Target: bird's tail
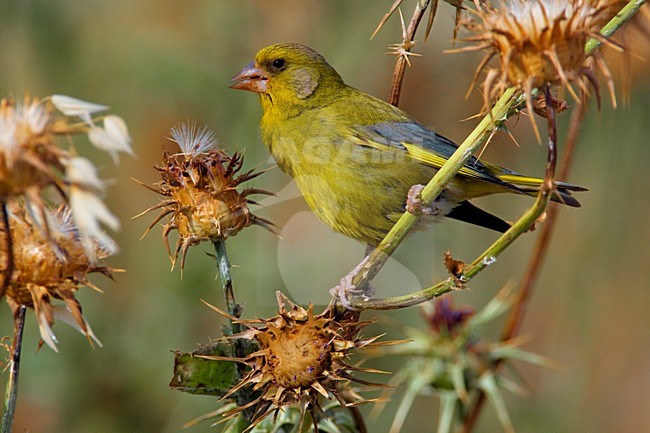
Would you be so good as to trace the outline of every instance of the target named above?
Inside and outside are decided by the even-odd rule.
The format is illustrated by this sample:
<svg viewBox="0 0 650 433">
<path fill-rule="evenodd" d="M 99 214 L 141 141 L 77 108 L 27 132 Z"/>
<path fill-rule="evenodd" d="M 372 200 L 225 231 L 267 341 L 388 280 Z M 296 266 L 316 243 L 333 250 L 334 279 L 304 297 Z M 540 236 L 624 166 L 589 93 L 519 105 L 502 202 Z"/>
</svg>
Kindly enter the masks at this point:
<svg viewBox="0 0 650 433">
<path fill-rule="evenodd" d="M 501 180 L 509 184 L 512 184 L 525 193 L 531 195 L 535 195 L 539 190 L 543 182 L 543 179 L 536 178 L 513 174 L 499 174 L 497 177 Z M 551 200 L 573 207 L 579 207 L 581 206 L 578 200 L 571 195 L 572 192 L 580 192 L 587 191 L 586 188 L 563 182 L 555 181 L 556 190 L 552 196 Z"/>
</svg>

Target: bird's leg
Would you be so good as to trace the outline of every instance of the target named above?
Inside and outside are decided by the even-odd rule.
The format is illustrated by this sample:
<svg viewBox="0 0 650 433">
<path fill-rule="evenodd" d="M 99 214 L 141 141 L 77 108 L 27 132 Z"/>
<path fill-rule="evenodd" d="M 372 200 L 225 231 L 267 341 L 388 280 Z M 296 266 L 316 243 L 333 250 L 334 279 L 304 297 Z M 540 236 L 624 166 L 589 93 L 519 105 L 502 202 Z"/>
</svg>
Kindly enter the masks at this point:
<svg viewBox="0 0 650 433">
<path fill-rule="evenodd" d="M 330 290 L 330 294 L 335 298 L 339 300 L 344 307 L 349 310 L 355 310 L 355 308 L 351 305 L 349 300 L 351 296 L 360 296 L 367 300 L 374 294 L 374 289 L 369 285 L 364 289 L 358 289 L 353 283 L 354 278 L 365 265 L 368 262 L 369 254 L 351 271 L 341 279 L 339 284 Z"/>
<path fill-rule="evenodd" d="M 423 206 L 422 203 L 421 193 L 424 188 L 424 186 L 420 184 L 416 184 L 411 187 L 407 195 L 407 199 L 405 209 L 410 213 L 415 215 L 419 215 L 421 214 L 426 215 L 435 216 L 440 214 L 442 210 L 435 202 L 430 206 Z"/>
</svg>

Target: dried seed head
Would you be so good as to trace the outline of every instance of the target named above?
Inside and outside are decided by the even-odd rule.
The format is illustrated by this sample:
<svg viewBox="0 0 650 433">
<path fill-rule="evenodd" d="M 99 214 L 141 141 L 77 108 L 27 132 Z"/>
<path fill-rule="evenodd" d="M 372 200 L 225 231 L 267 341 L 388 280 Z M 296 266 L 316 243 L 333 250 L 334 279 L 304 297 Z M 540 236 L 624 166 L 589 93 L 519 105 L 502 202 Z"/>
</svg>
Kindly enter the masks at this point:
<svg viewBox="0 0 650 433">
<path fill-rule="evenodd" d="M 37 316 L 42 340 L 56 351 L 56 338 L 51 328 L 56 317 L 70 324 L 88 337 L 97 340 L 82 314 L 80 305 L 74 295 L 80 286 L 85 285 L 100 290 L 87 279 L 90 273 L 100 273 L 112 278 L 110 268 L 96 263 L 96 259 L 103 259 L 109 254 L 96 242 L 93 258 L 89 257 L 72 219 L 72 213 L 68 207 L 62 207 L 55 211 L 46 211 L 45 215 L 48 221 L 49 237 L 42 231 L 42 224 L 37 224 L 23 205 L 14 204 L 9 207 L 10 217 L 11 243 L 13 255 L 13 272 L 5 294 L 9 304 L 15 315 L 20 305 L 25 305 L 34 309 Z M 1 251 L 0 256 L 0 263 L 7 263 L 7 252 Z M 53 303 L 55 299 L 64 301 L 65 306 Z"/>
<path fill-rule="evenodd" d="M 353 370 L 372 372 L 377 370 L 363 369 L 347 364 L 346 360 L 352 351 L 363 347 L 391 344 L 391 342 L 380 343 L 374 342 L 378 337 L 362 340 L 358 331 L 369 322 L 349 322 L 337 320 L 332 305 L 319 315 L 314 313 L 312 304 L 307 309 L 292 303 L 278 291 L 279 314 L 273 318 L 240 321 L 248 330 L 229 338 L 240 338 L 256 341 L 260 349 L 242 360 L 250 369 L 245 376 L 224 398 L 229 397 L 244 386 L 252 385 L 254 391 L 260 391 L 260 396 L 247 407 L 255 407 L 254 426 L 268 415 L 288 405 L 300 404 L 303 412 L 308 409 L 313 414 L 322 413 L 319 397 L 338 400 L 342 405 L 364 403 L 368 401 L 346 402 L 345 392 L 357 396 L 347 386 L 350 381 L 379 386 L 354 378 L 349 372 Z M 228 418 L 234 417 L 247 408 L 239 407 L 223 414 Z M 215 307 L 210 307 L 227 316 Z M 224 360 L 220 356 L 213 359 Z"/>
<path fill-rule="evenodd" d="M 56 95 L 43 99 L 26 97 L 21 104 L 12 98 L 0 100 L 0 199 L 7 201 L 18 198 L 24 199 L 45 224 L 45 198 L 48 188 L 58 194 L 58 201 L 69 204 L 88 255 L 92 258 L 95 243 L 98 239 L 106 249 L 115 246 L 100 226 L 101 222 L 116 230 L 119 222 L 106 208 L 100 198 L 104 185 L 97 177 L 94 165 L 84 158 L 77 157 L 75 150 L 67 150 L 59 146 L 58 138 L 87 133 L 91 144 L 114 155 L 119 151 L 131 152 L 129 135 L 123 120 L 117 116 L 106 116 L 103 121 L 104 127 L 97 126 L 91 114 L 107 109 L 105 106 L 89 103 L 61 95 Z"/>
<path fill-rule="evenodd" d="M 243 182 L 263 173 L 250 171 L 240 174 L 244 159 L 240 153 L 230 156 L 218 146 L 213 132 L 206 129 L 198 130 L 195 125 L 183 124 L 172 129 L 172 138 L 180 147 L 183 152 L 174 154 L 164 152 L 162 165 L 156 167 L 162 178 L 150 189 L 166 197 L 162 202 L 147 209 L 140 216 L 157 209 L 161 209 L 161 213 L 154 219 L 147 232 L 161 220 L 169 215 L 169 219 L 163 228 L 163 238 L 173 265 L 180 254 L 182 272 L 188 247 L 204 240 L 224 239 L 235 235 L 244 228 L 252 224 L 257 224 L 268 229 L 272 228 L 272 223 L 251 213 L 248 206 L 252 202 L 248 197 L 253 194 L 272 194 L 266 191 L 254 189 L 236 189 Z M 178 231 L 179 238 L 173 254 L 169 246 L 168 235 L 174 228 Z"/>
<path fill-rule="evenodd" d="M 331 362 L 331 348 L 327 334 L 312 323 L 303 326 L 278 328 L 274 329 L 270 327 L 271 334 L 259 334 L 256 339 L 263 342 L 262 347 L 268 347 L 269 353 L 266 359 L 269 372 L 273 375 L 274 381 L 278 386 L 290 389 L 308 387 L 319 378 Z"/>
<path fill-rule="evenodd" d="M 489 4 L 481 5 L 474 12 L 477 18 L 465 21 L 464 25 L 473 36 L 466 39 L 477 44 L 457 51 L 487 51 L 486 55 L 477 69 L 475 79 L 495 55 L 499 58 L 499 69 L 489 69 L 482 87 L 486 106 L 508 86 L 517 86 L 527 93 L 527 108 L 532 112 L 531 91 L 546 84 L 561 84 L 571 93 L 577 103 L 582 103 L 570 84 L 575 82 L 586 94 L 587 90 L 583 77 L 587 77 L 598 94 L 598 85 L 591 69 L 585 68 L 585 60 L 592 55 L 605 76 L 615 105 L 612 79 L 599 51 L 595 49 L 589 56 L 585 52 L 585 43 L 592 37 L 614 46 L 598 32 L 625 2 L 618 0 L 503 0 L 495 6 Z"/>
<path fill-rule="evenodd" d="M 42 188 L 52 182 L 47 173 L 40 169 L 39 165 L 57 165 L 59 148 L 52 140 L 53 135 L 51 129 L 53 123 L 51 117 L 52 107 L 37 99 L 25 98 L 24 104 L 17 104 L 14 99 L 3 99 L 0 103 L 0 196 L 5 197 L 18 196 L 23 194 L 30 188 Z"/>
</svg>

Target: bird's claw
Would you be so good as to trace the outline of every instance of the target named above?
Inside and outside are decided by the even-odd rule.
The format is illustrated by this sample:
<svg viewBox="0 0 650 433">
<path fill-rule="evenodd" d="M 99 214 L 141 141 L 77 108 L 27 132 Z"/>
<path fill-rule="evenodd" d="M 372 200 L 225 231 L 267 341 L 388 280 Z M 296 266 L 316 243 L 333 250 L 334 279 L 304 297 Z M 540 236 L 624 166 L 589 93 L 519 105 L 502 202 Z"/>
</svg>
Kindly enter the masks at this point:
<svg viewBox="0 0 650 433">
<path fill-rule="evenodd" d="M 421 193 L 425 185 L 417 184 L 411 187 L 407 195 L 407 199 L 405 209 L 410 213 L 414 215 L 428 215 L 435 216 L 440 214 L 441 210 L 435 203 L 430 206 L 423 206 L 422 203 Z"/>
<path fill-rule="evenodd" d="M 364 289 L 358 289 L 356 285 L 353 284 L 353 279 L 365 265 L 368 260 L 368 255 L 351 271 L 341 279 L 339 284 L 331 289 L 330 290 L 330 294 L 335 298 L 348 310 L 356 310 L 349 300 L 353 297 L 360 296 L 366 301 L 370 299 L 370 297 L 374 295 L 374 289 L 369 285 Z"/>
</svg>

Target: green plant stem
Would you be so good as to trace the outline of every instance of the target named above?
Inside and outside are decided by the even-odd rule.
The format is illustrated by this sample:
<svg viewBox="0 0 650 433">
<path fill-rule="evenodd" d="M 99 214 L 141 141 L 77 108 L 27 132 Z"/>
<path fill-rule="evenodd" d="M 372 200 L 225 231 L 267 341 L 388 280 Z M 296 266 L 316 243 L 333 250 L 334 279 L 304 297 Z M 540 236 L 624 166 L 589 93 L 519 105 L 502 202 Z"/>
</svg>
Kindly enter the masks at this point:
<svg viewBox="0 0 650 433">
<path fill-rule="evenodd" d="M 21 353 L 23 332 L 26 312 L 26 306 L 21 304 L 16 313 L 14 329 L 14 339 L 12 345 L 12 354 L 9 380 L 6 387 L 4 405 L 4 412 L 2 420 L 2 433 L 11 433 L 13 429 L 15 410 L 17 402 L 18 386 Z"/>
<path fill-rule="evenodd" d="M 631 0 L 621 9 L 617 15 L 613 18 L 601 29 L 600 34 L 606 37 L 610 36 L 622 26 L 626 22 L 634 16 L 634 15 L 645 2 L 646 4 L 646 0 Z M 585 52 L 589 53 L 604 43 L 599 40 L 592 38 L 586 43 Z"/>
<path fill-rule="evenodd" d="M 213 243 L 223 289 L 227 311 L 230 315 L 239 318 L 242 312 L 242 306 L 236 303 L 233 287 L 231 273 L 231 267 L 227 253 L 225 241 L 224 239 L 213 240 Z M 232 339 L 232 346 L 236 358 L 244 358 L 246 353 L 245 340 L 241 339 Z M 241 325 L 229 319 L 229 324 L 224 331 L 224 335 L 233 335 L 241 332 Z M 237 405 L 245 405 L 251 401 L 251 394 L 246 391 L 240 391 L 236 393 Z M 246 410 L 243 414 L 244 418 L 249 425 L 254 415 L 254 411 L 250 410 Z M 237 362 L 237 370 L 240 378 L 246 374 L 246 366 Z"/>
<path fill-rule="evenodd" d="M 219 239 L 213 241 L 217 262 L 222 283 L 227 311 L 231 315 L 237 317 L 237 306 L 234 295 L 230 270 L 230 264 L 224 240 L 223 239 Z"/>
<path fill-rule="evenodd" d="M 511 87 L 505 91 L 492 109 L 459 147 L 425 187 L 421 194 L 423 205 L 427 206 L 437 198 L 450 180 L 456 175 L 471 156 L 488 138 L 492 131 L 508 118 L 512 108 L 519 99 L 515 97 L 518 89 Z M 371 254 L 352 280 L 353 285 L 361 289 L 365 288 L 377 274 L 400 243 L 419 221 L 419 216 L 405 212 L 378 246 Z M 463 278 L 470 279 L 491 263 L 491 257 L 495 257 L 508 246 L 522 233 L 521 229 L 527 224 L 532 224 L 538 216 L 542 214 L 546 205 L 540 202 L 538 198 L 533 207 L 526 212 L 518 221 L 483 254 L 464 270 Z M 392 309 L 410 306 L 441 295 L 457 287 L 459 282 L 454 278 L 449 278 L 441 283 L 413 294 L 376 300 L 350 299 L 350 305 L 355 308 Z M 608 37 L 633 16 L 646 0 L 632 0 L 602 29 L 601 34 Z M 591 38 L 584 49 L 589 53 L 600 46 L 602 42 Z"/>
<path fill-rule="evenodd" d="M 236 303 L 233 288 L 231 273 L 231 268 L 224 239 L 213 240 L 213 242 L 216 258 L 223 289 L 227 311 L 230 315 L 238 318 L 241 314 L 241 306 Z M 240 328 L 239 324 L 230 321 L 230 335 L 240 332 Z M 238 358 L 243 356 L 243 351 L 237 354 Z M 236 344 L 237 352 L 241 349 L 240 345 Z M 234 340 L 237 342 L 240 340 Z"/>
</svg>

